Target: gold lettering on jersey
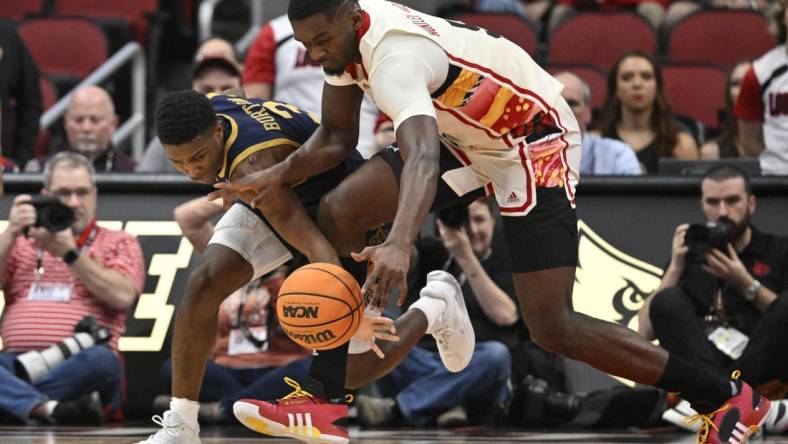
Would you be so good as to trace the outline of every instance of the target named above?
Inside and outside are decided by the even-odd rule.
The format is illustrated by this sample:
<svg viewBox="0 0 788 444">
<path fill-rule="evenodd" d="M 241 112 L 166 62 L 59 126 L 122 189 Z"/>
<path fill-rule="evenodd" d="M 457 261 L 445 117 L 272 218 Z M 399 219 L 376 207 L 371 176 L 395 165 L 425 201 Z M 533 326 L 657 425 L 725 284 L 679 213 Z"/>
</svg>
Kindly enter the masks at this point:
<svg viewBox="0 0 788 444">
<path fill-rule="evenodd" d="M 248 101 L 242 98 L 234 97 L 228 97 L 228 100 L 237 105 L 243 110 L 245 114 L 259 123 L 267 131 L 280 131 L 281 127 L 274 117 L 270 114 L 271 107 L 265 105 L 273 102 L 266 102 L 262 105 Z M 288 119 L 293 117 L 291 114 L 282 113 L 277 110 L 274 113 Z"/>
</svg>

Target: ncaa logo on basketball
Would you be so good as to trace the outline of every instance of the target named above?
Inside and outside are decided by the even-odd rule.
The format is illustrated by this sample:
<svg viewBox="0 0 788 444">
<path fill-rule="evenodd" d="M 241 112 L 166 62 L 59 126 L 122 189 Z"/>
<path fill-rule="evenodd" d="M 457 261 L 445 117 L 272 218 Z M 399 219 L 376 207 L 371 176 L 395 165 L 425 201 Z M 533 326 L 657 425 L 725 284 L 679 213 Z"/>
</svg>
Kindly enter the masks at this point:
<svg viewBox="0 0 788 444">
<path fill-rule="evenodd" d="M 283 305 L 283 316 L 289 318 L 318 318 L 319 306 L 307 306 L 287 305 Z"/>
</svg>

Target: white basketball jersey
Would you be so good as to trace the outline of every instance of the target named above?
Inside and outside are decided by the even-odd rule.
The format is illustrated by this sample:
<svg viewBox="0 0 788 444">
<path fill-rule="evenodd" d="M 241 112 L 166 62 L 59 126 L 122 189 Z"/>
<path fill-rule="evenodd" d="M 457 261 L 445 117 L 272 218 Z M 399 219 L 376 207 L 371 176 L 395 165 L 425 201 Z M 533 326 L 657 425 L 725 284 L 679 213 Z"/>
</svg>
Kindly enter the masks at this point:
<svg viewBox="0 0 788 444">
<path fill-rule="evenodd" d="M 318 116 L 321 116 L 322 87 L 324 78 L 322 67 L 308 56 L 305 47 L 293 38 L 293 29 L 286 15 L 274 19 L 270 22 L 277 48 L 275 55 L 275 66 L 276 74 L 273 87 L 273 100 L 294 104 Z M 373 131 L 378 112 L 377 108 L 371 100 L 365 99 L 362 104 L 359 131 L 359 140 L 357 148 L 364 158 L 368 158 L 377 152 Z"/>
<path fill-rule="evenodd" d="M 580 136 L 576 121 L 560 95 L 563 85 L 538 66 L 524 49 L 496 34 L 474 26 L 427 15 L 396 3 L 380 0 L 360 0 L 359 4 L 366 15 L 364 25 L 359 32 L 360 65 L 354 65 L 348 72 L 355 82 L 371 96 L 368 78 L 376 69 L 371 65 L 376 47 L 389 33 L 410 34 L 428 38 L 440 46 L 448 55 L 450 66 L 446 82 L 432 96 L 441 138 L 468 167 L 468 171 L 451 172 L 442 177 L 460 194 L 482 186 L 496 195 L 505 215 L 510 209 L 514 216 L 527 213 L 535 203 L 534 187 L 566 186 L 567 197 L 573 201 L 575 186 L 579 177 Z M 514 173 L 513 165 L 525 171 Z"/>
<path fill-rule="evenodd" d="M 760 161 L 763 174 L 776 175 L 788 175 L 788 56 L 784 44 L 773 49 L 758 59 L 753 64 L 753 69 L 758 79 L 761 89 L 760 93 L 764 103 L 763 116 L 763 133 L 765 150 L 760 154 Z"/>
</svg>

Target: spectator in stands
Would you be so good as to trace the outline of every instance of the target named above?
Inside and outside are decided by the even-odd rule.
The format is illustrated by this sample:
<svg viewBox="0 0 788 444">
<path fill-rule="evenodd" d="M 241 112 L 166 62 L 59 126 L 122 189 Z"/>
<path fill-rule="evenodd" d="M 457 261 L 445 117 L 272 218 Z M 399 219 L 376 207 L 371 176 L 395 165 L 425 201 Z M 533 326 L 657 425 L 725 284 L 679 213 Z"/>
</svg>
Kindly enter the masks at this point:
<svg viewBox="0 0 788 444">
<path fill-rule="evenodd" d="M 663 26 L 663 33 L 667 36 L 674 27 L 686 17 L 696 12 L 707 9 L 755 10 L 769 16 L 773 13 L 773 6 L 775 2 L 768 0 L 672 0 L 666 11 Z"/>
<path fill-rule="evenodd" d="M 713 159 L 739 157 L 742 150 L 739 138 L 738 124 L 734 111 L 734 106 L 738 98 L 742 79 L 751 66 L 751 62 L 748 61 L 739 63 L 729 72 L 726 84 L 725 104 L 725 108 L 722 112 L 721 130 L 718 136 L 704 144 L 700 149 L 700 156 L 704 159 Z"/>
<path fill-rule="evenodd" d="M 195 55 L 192 70 L 192 79 L 191 88 L 203 94 L 224 92 L 230 90 L 241 92 L 241 67 L 235 56 L 232 45 L 226 40 L 219 38 L 212 38 L 205 41 L 198 49 Z M 137 168 L 136 172 L 151 173 L 179 173 L 167 157 L 158 137 L 154 137 L 149 143 Z"/>
<path fill-rule="evenodd" d="M 495 13 L 507 13 L 519 15 L 536 25 L 540 27 L 544 26 L 544 22 L 550 11 L 553 6 L 553 0 L 474 0 L 471 5 L 480 12 Z"/>
<path fill-rule="evenodd" d="M 423 347 L 414 347 L 407 358 L 377 384 L 386 398 L 376 398 L 360 395 L 357 399 L 360 419 L 369 426 L 390 425 L 402 419 L 410 426 L 425 426 L 435 421 L 440 426 L 460 425 L 468 422 L 468 415 L 477 422 L 492 419 L 490 414 L 499 413 L 511 395 L 508 383 L 511 372 L 511 350 L 519 341 L 518 321 L 519 317 L 508 254 L 503 242 L 494 243 L 497 212 L 491 199 L 482 198 L 467 207 L 468 220 L 464 225 L 452 226 L 451 220 L 461 223 L 462 218 L 451 217 L 461 213 L 457 207 L 440 215 L 448 222 L 438 222 L 440 241 L 434 238 L 422 239 L 417 246 L 417 264 L 411 275 L 422 282 L 409 284 L 409 288 L 421 288 L 429 270 L 443 269 L 453 274 L 462 287 L 465 302 L 476 336 L 476 344 L 471 362 L 466 369 L 458 373 L 451 373 L 442 365 L 433 341 L 422 342 Z M 419 296 L 414 294 L 411 301 Z"/>
<path fill-rule="evenodd" d="M 97 198 L 93 165 L 84 156 L 71 152 L 60 152 L 45 164 L 43 195 L 56 197 L 74 211 L 74 221 L 70 228 L 54 233 L 35 225 L 38 211 L 29 203 L 31 195 L 19 195 L 14 199 L 8 218 L 8 227 L 0 236 L 0 282 L 4 291 L 5 311 L 2 327 L 3 351 L 0 356 L 0 410 L 20 421 L 35 420 L 64 423 L 96 423 L 101 421 L 102 412 L 91 393 L 98 390 L 103 403 L 119 402 L 122 367 L 118 355 L 118 340 L 125 330 L 126 312 L 142 291 L 145 274 L 142 251 L 138 240 L 125 232 L 98 227 L 95 217 Z M 46 376 L 32 384 L 26 381 L 13 363 L 21 352 L 45 349 L 74 334 L 75 325 L 88 315 L 94 316 L 100 325 L 110 330 L 112 337 L 106 345 L 97 345 L 77 353 L 49 371 Z"/>
<path fill-rule="evenodd" d="M 39 71 L 14 26 L 9 23 L 0 21 L 0 104 L 0 129 L 0 145 L 3 156 L 11 160 L 15 165 L 10 170 L 24 169 L 29 160 L 34 159 L 34 149 L 39 128 L 39 120 L 42 110 L 42 100 L 39 85 Z M 3 167 L 7 169 L 5 161 Z"/>
<path fill-rule="evenodd" d="M 249 50 L 243 72 L 243 83 L 247 98 L 271 99 L 293 104 L 315 115 L 320 116 L 324 76 L 321 65 L 310 58 L 304 46 L 293 38 L 293 31 L 287 16 L 283 15 L 268 22 L 263 28 Z M 376 153 L 373 130 L 378 113 L 378 109 L 369 98 L 365 97 L 362 103 L 358 145 L 357 149 L 365 159 Z"/>
<path fill-rule="evenodd" d="M 640 164 L 632 148 L 618 140 L 588 133 L 587 127 L 591 120 L 590 89 L 587 83 L 574 74 L 566 71 L 556 74 L 555 78 L 564 84 L 562 95 L 572 110 L 578 122 L 582 135 L 582 151 L 580 171 L 581 175 L 642 175 Z"/>
<path fill-rule="evenodd" d="M 749 177 L 740 169 L 732 165 L 723 164 L 710 168 L 701 181 L 701 208 L 707 222 L 727 221 L 725 245 L 715 246 L 692 235 L 696 228 L 685 224 L 679 225 L 674 232 L 670 262 L 657 289 L 645 302 L 639 313 L 639 332 L 649 339 L 656 339 L 670 352 L 686 358 L 692 358 L 713 369 L 725 371 L 740 370 L 742 379 L 754 387 L 777 380 L 788 381 L 788 342 L 779 334 L 788 320 L 788 238 L 762 232 L 752 225 L 751 220 L 756 208 L 756 199 L 752 192 Z M 788 417 L 777 412 L 786 408 L 773 405 L 765 426 L 767 430 L 776 431 L 774 427 L 788 428 Z"/>
<path fill-rule="evenodd" d="M 225 422 L 233 418 L 232 409 L 233 403 L 240 399 L 279 399 L 293 390 L 282 381 L 285 376 L 298 380 L 305 378 L 311 362 L 310 352 L 292 342 L 275 322 L 275 299 L 286 274 L 286 267 L 282 267 L 272 273 L 250 283 L 224 300 L 219 310 L 218 331 L 213 358 L 207 365 L 200 395 L 200 420 L 206 422 Z M 175 220 L 198 253 L 204 252 L 213 233 L 212 219 L 224 211 L 220 203 L 208 201 L 204 198 L 197 198 L 175 208 Z M 163 368 L 164 383 L 169 385 L 172 374 L 171 360 L 167 360 Z M 170 401 L 168 397 L 159 401 L 166 409 Z"/>
<path fill-rule="evenodd" d="M 118 120 L 112 99 L 104 89 L 98 86 L 86 86 L 75 91 L 71 97 L 64 119 L 68 146 L 64 149 L 81 154 L 90 160 L 96 172 L 130 172 L 134 170 L 135 165 L 133 160 L 125 153 L 113 145 L 112 138 L 117 129 Z"/>
<path fill-rule="evenodd" d="M 668 0 L 604 0 L 596 2 L 590 2 L 582 0 L 557 0 L 550 14 L 549 25 L 549 29 L 553 30 L 564 20 L 579 11 L 590 11 L 621 10 L 633 10 L 647 21 L 654 29 L 658 29 L 662 24 L 665 14 L 665 8 L 668 4 Z"/>
<path fill-rule="evenodd" d="M 648 173 L 656 172 L 659 157 L 672 157 L 682 159 L 698 159 L 698 149 L 694 139 L 689 133 L 678 126 L 665 93 L 662 73 L 654 58 L 638 51 L 624 54 L 614 65 L 608 74 L 607 95 L 597 127 L 602 136 L 621 140 L 634 149 L 639 160 Z"/>
<path fill-rule="evenodd" d="M 785 73 L 786 31 L 788 24 L 788 0 L 781 0 L 779 12 L 777 13 L 778 33 L 778 40 L 781 44 L 753 62 L 752 66 L 741 81 L 740 93 L 735 109 L 738 122 L 743 155 L 759 157 L 761 169 L 764 175 L 788 175 L 788 100 L 788 77 Z"/>
</svg>

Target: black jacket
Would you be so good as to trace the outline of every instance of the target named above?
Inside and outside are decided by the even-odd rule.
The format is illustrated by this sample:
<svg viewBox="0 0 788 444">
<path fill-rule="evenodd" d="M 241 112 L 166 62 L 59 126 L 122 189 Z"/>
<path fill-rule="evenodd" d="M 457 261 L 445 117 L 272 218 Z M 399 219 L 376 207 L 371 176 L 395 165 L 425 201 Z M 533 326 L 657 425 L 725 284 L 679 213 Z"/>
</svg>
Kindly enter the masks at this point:
<svg viewBox="0 0 788 444">
<path fill-rule="evenodd" d="M 0 20 L 0 102 L 2 102 L 2 154 L 15 162 L 20 168 L 24 168 L 25 163 L 34 156 L 34 149 L 39 129 L 39 120 L 42 110 L 42 103 L 38 69 L 12 23 Z"/>
</svg>

